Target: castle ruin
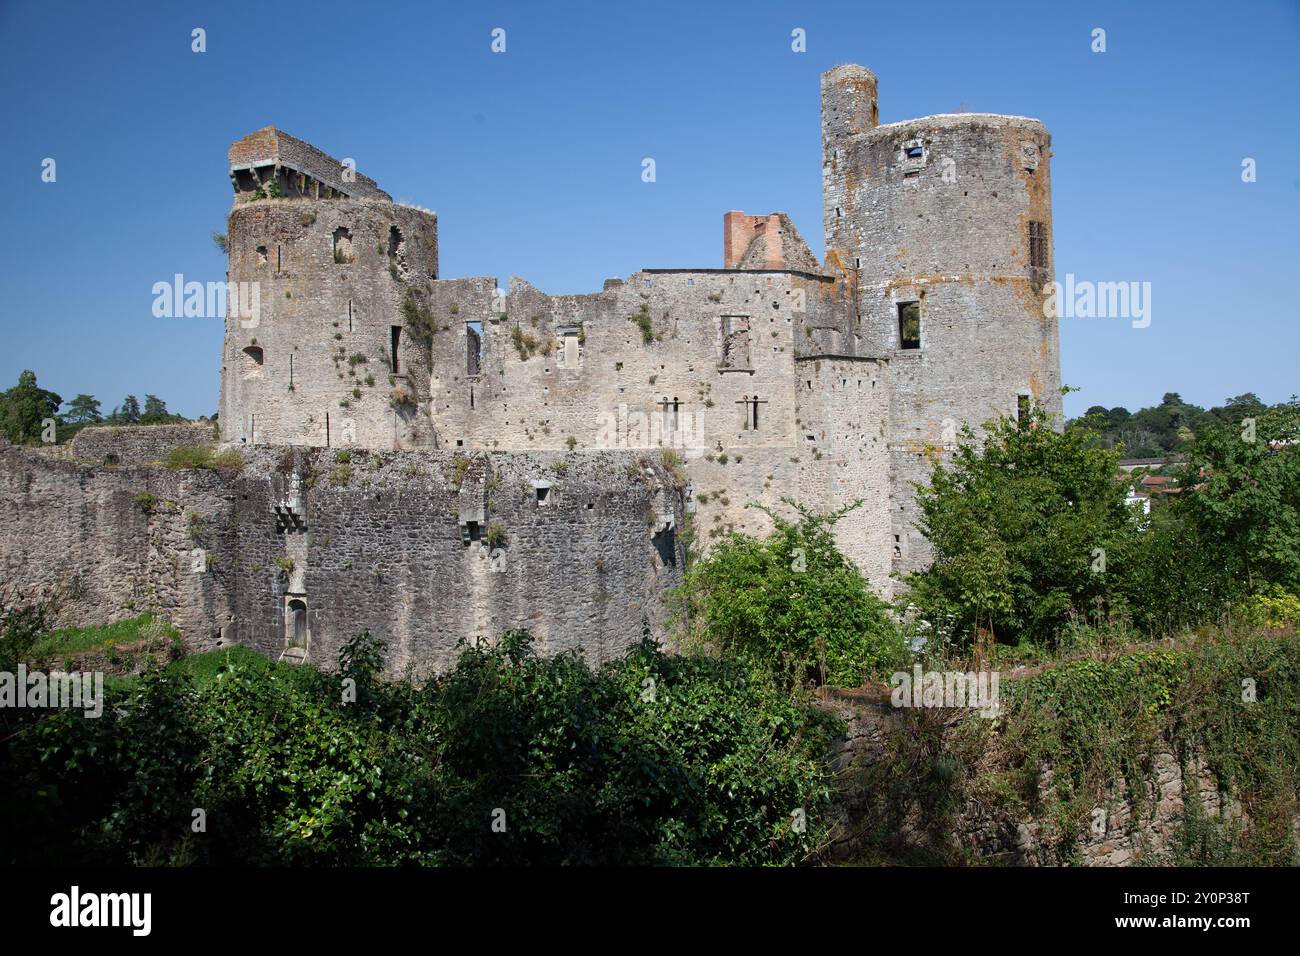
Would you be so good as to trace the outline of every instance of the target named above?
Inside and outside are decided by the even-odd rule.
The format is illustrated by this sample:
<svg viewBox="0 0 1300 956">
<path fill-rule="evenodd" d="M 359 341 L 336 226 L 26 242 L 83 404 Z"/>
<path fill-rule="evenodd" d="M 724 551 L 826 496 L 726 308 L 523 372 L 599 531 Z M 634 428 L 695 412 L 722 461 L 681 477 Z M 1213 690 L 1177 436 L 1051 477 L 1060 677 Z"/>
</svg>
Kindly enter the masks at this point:
<svg viewBox="0 0 1300 956">
<path fill-rule="evenodd" d="M 106 429 L 83 431 L 68 462 L 5 448 L 3 500 L 12 535 L 34 535 L 62 553 L 91 555 L 78 574 L 98 618 L 124 616 L 123 592 L 174 616 L 201 649 L 233 643 L 328 665 L 341 642 L 364 626 L 390 641 L 389 671 L 426 671 L 449 663 L 457 640 L 528 626 L 546 650 L 578 649 L 597 660 L 622 652 L 647 627 L 663 632 L 662 594 L 682 577 L 681 531 L 689 521 L 698 548 L 730 530 L 761 535 L 771 523 L 755 503 L 778 509 L 786 497 L 829 511 L 862 502 L 835 526 L 838 544 L 883 596 L 930 558 L 917 524 L 913 485 L 955 447 L 961 425 L 1025 414 L 1032 402 L 1061 417 L 1058 327 L 1043 307 L 1051 281 L 1050 135 L 1037 119 L 986 114 L 945 114 L 879 126 L 876 76 L 861 66 L 839 66 L 821 76 L 824 261 L 818 262 L 787 215 L 724 214 L 721 268 L 649 268 L 584 295 L 547 295 L 521 279 L 440 276 L 436 215 L 395 202 L 371 180 L 306 143 L 269 126 L 234 143 L 228 156 L 235 199 L 228 226 L 229 281 L 259 286 L 257 315 L 229 308 L 222 356 L 219 443 L 246 453 L 240 474 L 165 472 L 150 463 L 157 448 L 106 466 L 95 449 Z M 126 498 L 142 482 L 176 511 L 142 514 Z M 29 568 L 6 546 L 6 572 L 31 581 Z M 191 512 L 209 538 L 185 532 Z"/>
</svg>

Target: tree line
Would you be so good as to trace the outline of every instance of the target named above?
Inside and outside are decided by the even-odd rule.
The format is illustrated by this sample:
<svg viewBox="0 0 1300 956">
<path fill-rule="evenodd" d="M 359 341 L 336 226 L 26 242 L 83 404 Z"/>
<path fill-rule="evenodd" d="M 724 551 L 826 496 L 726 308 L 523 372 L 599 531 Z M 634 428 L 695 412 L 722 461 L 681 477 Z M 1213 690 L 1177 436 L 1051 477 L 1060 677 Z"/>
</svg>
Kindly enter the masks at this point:
<svg viewBox="0 0 1300 956">
<path fill-rule="evenodd" d="M 1067 427 L 1089 429 L 1097 432 L 1097 442 L 1104 448 L 1122 448 L 1127 458 L 1160 458 L 1185 452 L 1197 433 L 1207 428 L 1238 423 L 1244 418 L 1257 418 L 1268 410 L 1282 408 L 1286 402 L 1271 406 L 1261 401 L 1255 393 L 1250 392 L 1226 399 L 1223 405 L 1207 409 L 1184 401 L 1178 392 L 1164 393 L 1161 403 L 1132 412 L 1121 405 L 1109 409 L 1101 405 L 1094 405 L 1078 418 L 1070 420 Z"/>
<path fill-rule="evenodd" d="M 82 428 L 91 425 L 145 425 L 183 423 L 189 421 L 183 416 L 170 412 L 164 400 L 154 394 L 145 394 L 143 405 L 135 395 L 129 395 L 106 415 L 102 413 L 102 403 L 92 395 L 81 393 L 66 402 L 58 393 L 39 387 L 34 371 L 23 370 L 16 385 L 0 394 L 0 431 L 13 444 L 39 444 L 43 441 L 47 421 L 54 420 L 56 442 L 67 441 Z"/>
</svg>

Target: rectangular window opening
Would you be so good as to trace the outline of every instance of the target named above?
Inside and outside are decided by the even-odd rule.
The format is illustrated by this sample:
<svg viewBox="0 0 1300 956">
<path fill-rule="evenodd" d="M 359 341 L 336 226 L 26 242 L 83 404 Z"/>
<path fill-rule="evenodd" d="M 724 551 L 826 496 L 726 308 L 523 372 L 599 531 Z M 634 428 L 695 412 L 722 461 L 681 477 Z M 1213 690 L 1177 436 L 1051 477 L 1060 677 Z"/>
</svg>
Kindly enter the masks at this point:
<svg viewBox="0 0 1300 956">
<path fill-rule="evenodd" d="M 1021 393 L 1017 397 L 1017 421 L 1024 421 L 1029 418 L 1031 407 L 1031 395 Z"/>
<path fill-rule="evenodd" d="M 482 323 L 478 321 L 471 321 L 466 323 L 466 337 L 467 375 L 476 376 L 480 374 L 482 354 Z"/>
<path fill-rule="evenodd" d="M 898 303 L 899 348 L 907 350 L 921 349 L 921 323 L 919 301 Z"/>
<path fill-rule="evenodd" d="M 400 339 L 402 328 L 401 326 L 392 326 L 390 331 L 391 347 L 391 363 L 393 374 L 400 374 L 399 367 L 399 357 Z"/>
<path fill-rule="evenodd" d="M 1048 263 L 1047 238 L 1047 232 L 1045 223 L 1031 220 L 1028 225 L 1029 235 L 1029 263 L 1031 271 L 1038 280 L 1044 281 Z"/>
</svg>

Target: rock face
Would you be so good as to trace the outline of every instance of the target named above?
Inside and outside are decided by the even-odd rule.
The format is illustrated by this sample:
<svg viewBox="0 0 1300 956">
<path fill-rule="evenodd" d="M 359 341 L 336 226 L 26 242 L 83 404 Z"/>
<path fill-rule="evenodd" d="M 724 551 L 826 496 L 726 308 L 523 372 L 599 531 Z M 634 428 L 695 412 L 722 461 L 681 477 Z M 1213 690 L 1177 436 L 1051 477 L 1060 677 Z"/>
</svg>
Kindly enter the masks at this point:
<svg viewBox="0 0 1300 956">
<path fill-rule="evenodd" d="M 1221 788 L 1202 755 L 1194 751 L 1181 758 L 1172 746 L 1156 750 L 1137 793 L 1122 779 L 1114 780 L 1066 840 L 1048 811 L 1018 813 L 984 800 L 968 797 L 945 820 L 943 833 L 933 831 L 928 807 L 910 806 L 897 813 L 896 800 L 876 789 L 881 773 L 897 773 L 897 768 L 886 770 L 897 735 L 915 734 L 915 728 L 904 725 L 911 716 L 890 706 L 887 694 L 825 690 L 820 705 L 845 722 L 845 733 L 835 742 L 831 759 L 839 774 L 831 844 L 825 854 L 827 861 L 846 861 L 887 846 L 891 854 L 915 854 L 921 862 L 956 861 L 1032 866 L 1049 865 L 1115 866 L 1169 863 L 1183 829 L 1193 817 L 1230 828 L 1249 823 L 1239 802 Z M 1038 778 L 1039 807 L 1048 807 L 1054 769 L 1043 767 Z M 933 723 L 952 725 L 981 717 L 932 714 Z M 975 755 L 970 764 L 949 771 L 961 775 L 977 772 L 982 755 Z"/>
</svg>

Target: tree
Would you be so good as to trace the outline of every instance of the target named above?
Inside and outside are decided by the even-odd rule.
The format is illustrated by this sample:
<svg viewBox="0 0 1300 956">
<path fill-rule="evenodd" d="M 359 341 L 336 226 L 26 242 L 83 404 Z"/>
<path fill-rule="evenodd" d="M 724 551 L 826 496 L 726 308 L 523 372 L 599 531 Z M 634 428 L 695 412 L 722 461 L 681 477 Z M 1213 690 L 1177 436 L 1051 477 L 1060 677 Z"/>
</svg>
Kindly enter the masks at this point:
<svg viewBox="0 0 1300 956">
<path fill-rule="evenodd" d="M 112 417 L 116 424 L 139 424 L 141 417 L 140 404 L 134 395 L 128 395 L 120 408 L 114 410 Z"/>
<path fill-rule="evenodd" d="M 1124 556 L 1132 539 L 1140 533 L 1134 513 L 1125 503 L 1127 484 L 1117 479 L 1119 453 L 1096 445 L 1094 430 L 1080 426 L 1056 433 L 1046 412 L 1036 405 L 1022 421 L 1001 419 L 985 423 L 983 443 L 966 427 L 950 465 L 935 464 L 928 487 L 919 487 L 920 526 L 935 551 L 933 567 L 909 578 L 913 601 L 926 615 L 955 619 L 959 632 L 987 628 L 1000 640 L 1047 640 L 1075 613 L 1086 613 L 1109 592 L 1109 563 Z"/>
<path fill-rule="evenodd" d="M 16 444 L 38 443 L 42 439 L 43 423 L 46 419 L 57 419 L 58 408 L 62 403 L 61 397 L 55 393 L 38 387 L 35 373 L 30 370 L 23 370 L 16 386 L 0 394 L 0 429 L 8 440 Z"/>
<path fill-rule="evenodd" d="M 829 514 L 817 514 L 787 499 L 800 518 L 793 523 L 764 508 L 776 528 L 763 539 L 732 533 L 722 538 L 706 557 L 688 569 L 684 586 L 676 595 L 679 620 L 691 620 L 692 638 L 770 673 L 787 686 L 808 682 L 855 687 L 867 676 L 894 669 L 903 655 L 903 638 L 891 620 L 887 605 L 877 597 L 859 571 L 837 549 L 831 526 L 851 508 Z"/>
<path fill-rule="evenodd" d="M 1190 490 L 1179 504 L 1191 525 L 1216 548 L 1223 569 L 1244 591 L 1256 592 L 1273 583 L 1300 595 L 1300 404 L 1293 401 L 1235 423 L 1204 428 L 1191 445 L 1182 481 Z"/>
<path fill-rule="evenodd" d="M 100 401 L 89 395 L 83 393 L 78 395 L 67 403 L 69 409 L 64 417 L 69 424 L 78 425 L 94 424 L 100 422 L 102 418 L 100 411 L 101 405 Z"/>
<path fill-rule="evenodd" d="M 154 395 L 146 395 L 143 414 L 140 418 L 141 424 L 151 424 L 164 423 L 172 420 L 174 416 L 170 415 L 163 400 Z"/>
</svg>

